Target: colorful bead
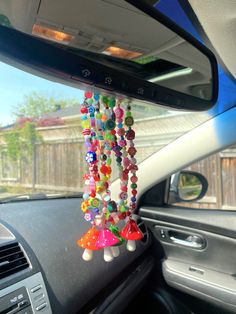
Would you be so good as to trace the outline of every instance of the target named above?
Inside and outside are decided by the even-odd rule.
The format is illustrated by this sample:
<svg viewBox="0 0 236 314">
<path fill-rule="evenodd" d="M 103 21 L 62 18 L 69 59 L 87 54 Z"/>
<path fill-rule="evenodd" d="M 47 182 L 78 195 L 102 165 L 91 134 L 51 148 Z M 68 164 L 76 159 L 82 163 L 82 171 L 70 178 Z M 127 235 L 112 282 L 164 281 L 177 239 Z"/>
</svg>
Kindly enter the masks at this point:
<svg viewBox="0 0 236 314">
<path fill-rule="evenodd" d="M 92 198 L 94 199 L 90 199 L 89 204 L 91 207 L 95 208 L 99 207 L 101 203 L 99 199 L 97 198 Z"/>
<path fill-rule="evenodd" d="M 121 119 L 123 117 L 124 113 L 123 109 L 119 107 L 114 110 L 114 111 L 117 119 Z"/>
<path fill-rule="evenodd" d="M 138 180 L 138 178 L 137 177 L 133 175 L 133 177 L 132 175 L 130 179 L 132 183 L 136 183 Z"/>
<path fill-rule="evenodd" d="M 135 132 L 131 129 L 129 129 L 126 133 L 126 138 L 129 140 L 133 140 L 135 137 Z"/>
<path fill-rule="evenodd" d="M 85 94 L 85 98 L 90 99 L 88 98 L 92 98 L 93 95 L 92 92 L 87 92 L 89 91 L 85 92 L 84 96 Z"/>
<path fill-rule="evenodd" d="M 98 94 L 94 94 L 94 98 L 93 96 L 94 100 L 98 101 L 100 99 L 100 95 Z"/>
<path fill-rule="evenodd" d="M 109 212 L 113 212 L 117 211 L 117 205 L 115 201 L 111 201 L 107 204 L 107 208 Z"/>
<path fill-rule="evenodd" d="M 134 121 L 132 116 L 129 117 L 129 116 L 125 118 L 125 122 L 126 126 L 130 127 L 131 126 L 134 124 Z"/>
<path fill-rule="evenodd" d="M 129 195 L 125 192 L 121 192 L 119 195 L 119 198 L 122 200 L 127 200 L 128 196 Z"/>
<path fill-rule="evenodd" d="M 115 122 L 111 119 L 110 119 L 106 121 L 105 126 L 107 130 L 113 130 L 115 127 Z"/>
</svg>

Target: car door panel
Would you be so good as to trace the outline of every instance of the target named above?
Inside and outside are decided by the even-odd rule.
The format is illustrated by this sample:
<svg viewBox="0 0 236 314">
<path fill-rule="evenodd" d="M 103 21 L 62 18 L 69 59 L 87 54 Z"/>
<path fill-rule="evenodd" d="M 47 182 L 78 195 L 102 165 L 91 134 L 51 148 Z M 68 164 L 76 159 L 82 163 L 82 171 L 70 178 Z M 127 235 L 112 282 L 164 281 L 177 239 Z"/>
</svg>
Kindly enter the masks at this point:
<svg viewBox="0 0 236 314">
<path fill-rule="evenodd" d="M 231 211 L 224 212 L 216 210 L 207 211 L 202 209 L 192 209 L 172 207 L 148 207 L 143 206 L 140 210 L 140 214 L 152 232 L 156 241 L 161 244 L 165 254 L 165 258 L 162 263 L 162 269 L 164 278 L 168 285 L 184 292 L 190 294 L 210 303 L 236 313 L 236 266 L 235 262 L 236 258 L 236 253 L 235 212 Z"/>
</svg>

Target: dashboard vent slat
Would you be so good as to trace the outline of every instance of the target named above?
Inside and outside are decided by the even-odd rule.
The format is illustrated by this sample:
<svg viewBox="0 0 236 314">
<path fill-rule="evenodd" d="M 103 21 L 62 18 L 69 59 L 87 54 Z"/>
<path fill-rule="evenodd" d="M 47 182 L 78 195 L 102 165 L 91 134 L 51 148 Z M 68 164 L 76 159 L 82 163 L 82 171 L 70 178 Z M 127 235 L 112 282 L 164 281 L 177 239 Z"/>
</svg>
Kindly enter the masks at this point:
<svg viewBox="0 0 236 314">
<path fill-rule="evenodd" d="M 0 247 L 0 279 L 2 279 L 6 277 L 19 272 L 20 271 L 29 267 L 29 264 L 27 259 L 19 244 L 20 243 L 15 242 L 14 243 L 8 244 Z"/>
</svg>

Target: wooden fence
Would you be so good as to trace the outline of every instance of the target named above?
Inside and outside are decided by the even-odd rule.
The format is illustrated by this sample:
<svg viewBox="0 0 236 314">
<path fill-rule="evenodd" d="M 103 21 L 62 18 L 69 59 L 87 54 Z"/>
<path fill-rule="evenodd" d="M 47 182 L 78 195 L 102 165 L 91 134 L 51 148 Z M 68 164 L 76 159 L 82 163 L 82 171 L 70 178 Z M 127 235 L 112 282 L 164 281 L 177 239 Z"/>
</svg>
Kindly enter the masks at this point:
<svg viewBox="0 0 236 314">
<path fill-rule="evenodd" d="M 83 190 L 83 181 L 82 177 L 86 170 L 86 166 L 84 161 L 85 151 L 84 145 L 82 139 L 68 141 L 46 142 L 36 145 L 35 150 L 34 158 L 22 158 L 19 162 L 13 163 L 9 160 L 4 152 L 1 152 L 0 169 L 0 186 L 18 186 L 39 191 L 64 192 L 74 192 Z M 203 160 L 196 163 L 188 168 L 203 174 L 207 179 L 209 183 L 209 188 L 207 194 L 202 200 L 193 203 L 181 204 L 184 206 L 199 208 L 206 208 L 231 209 L 236 208 L 236 150 L 232 148 L 221 153 L 215 154 Z M 139 144 L 138 157 L 139 162 L 146 158 L 153 152 L 157 150 L 156 146 L 149 147 L 144 141 L 143 145 Z M 114 172 L 113 179 L 118 175 Z"/>
</svg>

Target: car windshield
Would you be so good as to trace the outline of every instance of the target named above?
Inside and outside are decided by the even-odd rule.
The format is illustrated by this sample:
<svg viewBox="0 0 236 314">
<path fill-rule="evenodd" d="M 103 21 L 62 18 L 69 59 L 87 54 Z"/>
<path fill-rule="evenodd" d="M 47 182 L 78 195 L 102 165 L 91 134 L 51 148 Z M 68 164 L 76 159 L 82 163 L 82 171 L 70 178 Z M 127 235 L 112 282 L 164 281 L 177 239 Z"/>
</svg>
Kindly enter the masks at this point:
<svg viewBox="0 0 236 314">
<path fill-rule="evenodd" d="M 86 171 L 85 154 L 85 148 L 82 133 L 80 107 L 84 99 L 84 91 L 39 77 L 30 74 L 6 64 L 0 62 L 0 74 L 1 78 L 0 93 L 0 106 L 1 110 L 0 121 L 1 125 L 0 132 L 0 198 L 2 199 L 26 196 L 37 198 L 44 196 L 54 197 L 72 195 L 83 190 L 83 176 Z M 209 117 L 208 113 L 202 113 L 178 111 L 171 110 L 157 105 L 151 105 L 133 100 L 131 104 L 135 123 L 134 127 L 136 135 L 137 159 L 139 163 L 184 133 L 206 121 Z M 117 177 L 117 173 L 113 173 L 112 181 Z"/>
</svg>

